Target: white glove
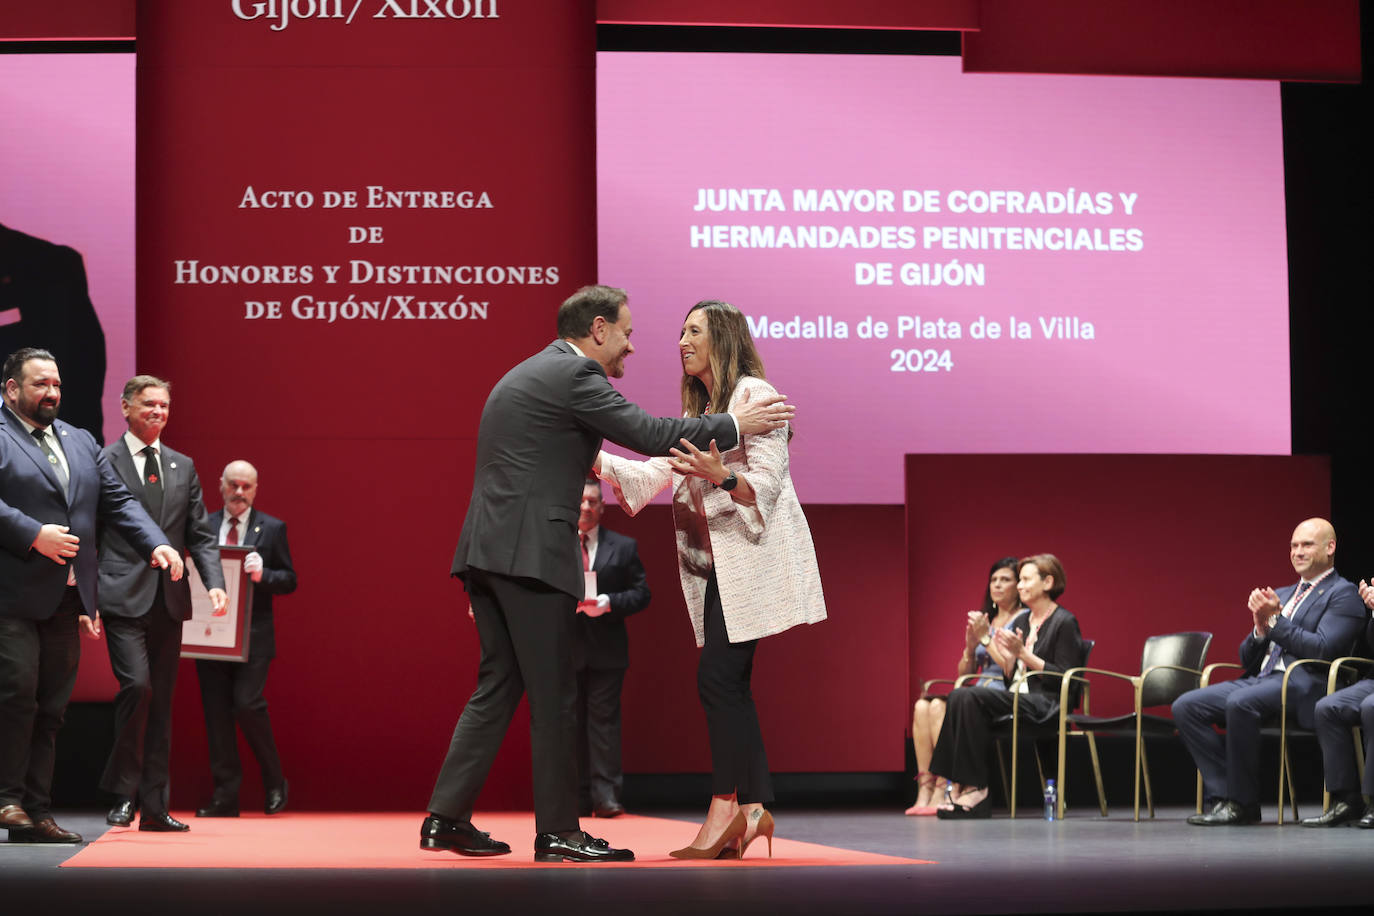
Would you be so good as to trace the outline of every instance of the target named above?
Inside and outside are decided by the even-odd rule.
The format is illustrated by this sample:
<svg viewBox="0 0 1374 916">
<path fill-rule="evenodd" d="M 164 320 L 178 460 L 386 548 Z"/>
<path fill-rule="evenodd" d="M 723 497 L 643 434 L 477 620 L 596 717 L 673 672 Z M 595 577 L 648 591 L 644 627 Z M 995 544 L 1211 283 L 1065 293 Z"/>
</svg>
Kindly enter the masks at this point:
<svg viewBox="0 0 1374 916">
<path fill-rule="evenodd" d="M 589 617 L 598 617 L 606 613 L 610 610 L 610 604 L 609 597 L 604 594 L 598 595 L 594 604 L 589 601 L 584 601 L 579 608 L 582 613 Z"/>
<path fill-rule="evenodd" d="M 257 551 L 252 551 L 245 557 L 243 565 L 244 571 L 249 573 L 253 582 L 260 582 L 262 577 L 263 569 L 263 561 L 261 556 Z"/>
</svg>

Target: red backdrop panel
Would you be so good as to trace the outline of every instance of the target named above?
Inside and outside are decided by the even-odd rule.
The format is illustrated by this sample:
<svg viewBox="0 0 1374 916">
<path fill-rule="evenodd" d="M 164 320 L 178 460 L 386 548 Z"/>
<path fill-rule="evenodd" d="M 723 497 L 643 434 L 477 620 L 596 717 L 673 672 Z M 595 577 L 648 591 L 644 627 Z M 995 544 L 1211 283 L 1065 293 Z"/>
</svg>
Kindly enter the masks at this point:
<svg viewBox="0 0 1374 916">
<path fill-rule="evenodd" d="M 1298 4 L 1287 0 L 1155 0 L 1131 3 L 1105 3 L 1095 0 L 979 0 L 979 30 L 963 33 L 963 55 L 965 71 L 1223 77 L 1350 82 L 1361 80 L 1359 6 L 1358 0 L 1314 0 Z"/>
<path fill-rule="evenodd" d="M 553 338 L 556 303 L 594 276 L 594 13 L 590 1 L 499 5 L 499 17 L 475 15 L 492 3 L 440 5 L 475 12 L 464 19 L 374 19 L 372 3 L 351 23 L 338 18 L 242 20 L 230 5 L 149 0 L 138 5 L 138 367 L 173 380 L 173 408 L 166 441 L 194 456 L 214 509 L 214 482 L 227 460 L 245 457 L 260 468 L 260 508 L 287 521 L 301 588 L 278 603 L 279 656 L 267 689 L 294 802 L 304 807 L 423 807 L 461 707 L 475 682 L 477 647 L 460 586 L 446 575 L 466 507 L 477 418 L 492 383 L 512 365 Z M 176 717 L 174 804 L 193 805 L 208 796 L 204 735 L 193 665 L 183 662 Z M 481 802 L 485 807 L 528 806 L 528 737 L 518 721 Z M 427 206 L 423 196 L 386 209 L 366 207 L 369 185 L 397 191 L 486 193 L 492 207 Z M 499 268 L 500 277 L 437 279 L 410 266 Z M 245 207 L 247 188 L 293 192 L 291 207 Z M 321 302 L 349 302 L 380 302 L 377 312 L 318 317 Z M 400 267 L 396 276 L 353 275 L 354 261 Z M 327 191 L 358 193 L 358 208 L 326 207 Z M 254 318 L 254 302 L 282 302 L 280 318 Z M 526 268 L 522 282 L 511 282 L 511 267 Z M 331 284 L 325 266 L 341 267 Z"/>
<path fill-rule="evenodd" d="M 857 28 L 899 28 L 953 30 L 977 28 L 979 0 L 780 0 L 596 0 L 597 19 L 603 23 L 705 25 L 784 26 Z"/>
<path fill-rule="evenodd" d="M 979 606 L 989 565 L 1001 556 L 1055 553 L 1064 565 L 1067 588 L 1061 601 L 1078 618 L 1084 637 L 1097 640 L 1092 666 L 1138 674 L 1142 645 L 1148 635 L 1201 629 L 1215 634 L 1208 660 L 1232 662 L 1251 622 L 1245 601 L 1252 587 L 1296 582 L 1287 554 L 1291 534 L 1298 521 L 1330 513 L 1330 461 L 1324 457 L 1052 455 L 995 456 L 910 455 L 906 465 L 911 674 L 909 689 L 914 698 L 925 678 L 952 677 L 962 646 L 964 612 Z"/>
</svg>

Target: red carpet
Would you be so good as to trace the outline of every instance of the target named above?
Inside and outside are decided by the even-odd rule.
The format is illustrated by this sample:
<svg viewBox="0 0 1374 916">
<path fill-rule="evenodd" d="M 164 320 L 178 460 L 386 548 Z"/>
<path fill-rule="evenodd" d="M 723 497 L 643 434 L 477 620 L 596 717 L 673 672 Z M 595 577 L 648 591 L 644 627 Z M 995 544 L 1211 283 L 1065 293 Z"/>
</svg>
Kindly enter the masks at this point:
<svg viewBox="0 0 1374 916">
<path fill-rule="evenodd" d="M 269 818 L 261 815 L 230 819 L 197 819 L 184 812 L 176 815 L 193 826 L 191 832 L 182 834 L 142 833 L 135 828 L 113 828 L 65 862 L 64 867 L 119 868 L 337 868 L 341 869 L 542 868 L 578 867 L 561 863 L 539 864 L 533 863 L 533 815 L 528 813 L 486 813 L 475 818 L 476 826 L 513 845 L 512 855 L 487 858 L 473 858 L 418 849 L 418 833 L 423 813 L 314 814 L 289 812 Z M 866 853 L 775 837 L 770 860 L 764 838 L 752 845 L 745 860 L 684 861 L 670 858 L 666 851 L 684 846 L 694 838 L 696 826 L 682 821 L 627 815 L 612 820 L 584 819 L 583 826 L 615 846 L 634 849 L 638 858 L 632 863 L 606 863 L 592 868 L 635 867 L 712 868 L 935 864 L 927 861 Z M 778 830 L 786 831 L 785 817 Z"/>
</svg>

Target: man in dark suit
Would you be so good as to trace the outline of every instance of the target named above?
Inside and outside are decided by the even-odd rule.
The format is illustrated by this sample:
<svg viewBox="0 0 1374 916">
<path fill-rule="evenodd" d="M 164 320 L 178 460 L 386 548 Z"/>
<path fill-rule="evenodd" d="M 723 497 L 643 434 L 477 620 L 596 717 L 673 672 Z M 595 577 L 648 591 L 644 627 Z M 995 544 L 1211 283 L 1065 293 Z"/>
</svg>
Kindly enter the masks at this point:
<svg viewBox="0 0 1374 916">
<path fill-rule="evenodd" d="M 63 421 L 89 431 L 98 443 L 103 443 L 103 420 L 102 403 L 106 370 L 105 336 L 89 295 L 83 256 L 70 246 L 60 245 L 0 225 L 0 353 L 8 353 L 22 346 L 41 347 L 53 354 L 56 361 L 64 367 Z"/>
<path fill-rule="evenodd" d="M 1374 829 L 1374 672 L 1368 672 L 1364 679 L 1319 700 L 1315 708 L 1316 732 L 1322 752 L 1326 787 L 1334 802 L 1322 815 L 1302 819 L 1302 825 L 1308 827 L 1328 827 L 1354 822 L 1359 828 Z M 1358 772 L 1353 730 L 1356 726 L 1361 729 L 1364 747 L 1365 768 L 1362 782 Z M 1357 590 L 1366 608 L 1374 610 L 1374 587 L 1362 579 Z M 1366 624 L 1365 644 L 1359 654 L 1367 654 L 1374 646 L 1374 618 Z M 1364 796 L 1370 797 L 1371 802 L 1366 805 Z"/>
<path fill-rule="evenodd" d="M 183 574 L 181 557 L 115 474 L 91 434 L 56 419 L 62 396 L 60 373 L 51 352 L 28 347 L 12 353 L 3 365 L 4 408 L 0 408 L 0 601 L 0 827 L 8 828 L 10 841 L 80 843 L 81 836 L 58 827 L 51 815 L 51 791 L 56 739 L 76 678 L 79 657 L 78 614 L 97 605 L 97 558 L 94 550 L 97 521 L 118 532 L 138 551 L 139 562 L 165 568 L 175 581 Z"/>
<path fill-rule="evenodd" d="M 189 581 L 170 581 L 142 563 L 136 550 L 116 529 L 104 528 L 101 534 L 98 565 L 101 603 L 91 622 L 97 629 L 103 612 L 111 667 L 120 685 L 115 701 L 115 740 L 100 785 L 116 797 L 106 822 L 127 827 L 141 804 L 140 831 L 185 831 L 190 827 L 168 814 L 168 792 L 172 698 L 179 662 L 183 622 L 193 616 Z M 228 606 L 218 547 L 203 504 L 201 486 L 191 458 L 164 445 L 160 438 L 170 414 L 169 382 L 143 374 L 126 382 L 120 406 L 128 425 L 126 433 L 103 450 L 110 466 L 163 530 L 178 553 L 189 552 L 216 612 Z"/>
<path fill-rule="evenodd" d="M 274 652 L 273 597 L 293 592 L 297 585 L 284 522 L 253 507 L 258 485 L 258 472 L 248 461 L 236 460 L 227 465 L 219 482 L 225 507 L 209 517 L 220 544 L 238 544 L 254 547 L 244 560 L 244 568 L 254 583 L 248 660 L 243 663 L 198 659 L 196 665 L 205 717 L 214 790 L 210 804 L 197 810 L 197 817 L 238 817 L 239 811 L 238 795 L 242 777 L 235 724 L 240 728 L 260 767 L 265 794 L 264 811 L 269 815 L 280 813 L 287 805 L 288 793 L 263 691 Z"/>
<path fill-rule="evenodd" d="M 1242 678 L 1190 691 L 1174 702 L 1172 709 L 1181 736 L 1203 776 L 1204 797 L 1212 803 L 1212 811 L 1190 817 L 1188 823 L 1201 826 L 1226 826 L 1258 823 L 1260 819 L 1259 790 L 1260 729 L 1265 720 L 1276 718 L 1281 712 L 1283 673 L 1287 665 L 1300 658 L 1333 659 L 1349 653 L 1364 624 L 1364 613 L 1354 585 L 1334 572 L 1336 537 L 1330 522 L 1315 517 L 1298 524 L 1290 542 L 1290 560 L 1301 581 L 1277 591 L 1266 586 L 1252 590 L 1248 603 L 1251 630 L 1239 648 L 1244 672 Z M 1306 666 L 1297 668 L 1289 678 L 1288 705 L 1295 710 L 1300 725 L 1311 728 L 1316 702 L 1325 693 L 1326 677 Z M 1225 725 L 1225 735 L 1219 734 L 1213 725 Z"/>
<path fill-rule="evenodd" d="M 703 449 L 716 439 L 722 451 L 734 447 L 740 436 L 780 427 L 794 412 L 778 398 L 763 399 L 726 414 L 674 419 L 654 418 L 619 395 L 607 378 L 623 376 L 624 360 L 633 352 L 631 318 L 624 290 L 597 285 L 580 289 L 562 304 L 558 313 L 558 339 L 511 370 L 495 385 L 485 405 L 478 430 L 474 486 L 450 573 L 464 579 L 482 647 L 477 687 L 459 719 L 421 829 L 421 847 L 475 855 L 507 854 L 511 848 L 472 827 L 472 809 L 522 694 L 529 696 L 536 830 L 535 861 L 608 861 L 633 859 L 633 852 L 615 849 L 581 831 L 578 824 L 574 678 L 570 647 L 576 604 L 585 592 L 576 532 L 579 495 L 604 438 L 645 454 L 664 455 L 684 437 Z"/>
<path fill-rule="evenodd" d="M 635 540 L 600 526 L 605 504 L 599 480 L 589 478 L 584 485 L 578 524 L 585 567 L 595 574 L 595 592 L 579 601 L 574 640 L 574 667 L 577 674 L 580 793 L 584 808 L 599 817 L 616 817 L 625 812 L 621 799 L 623 780 L 621 760 L 621 693 L 628 662 L 628 637 L 624 619 L 648 607 L 651 596 Z"/>
</svg>

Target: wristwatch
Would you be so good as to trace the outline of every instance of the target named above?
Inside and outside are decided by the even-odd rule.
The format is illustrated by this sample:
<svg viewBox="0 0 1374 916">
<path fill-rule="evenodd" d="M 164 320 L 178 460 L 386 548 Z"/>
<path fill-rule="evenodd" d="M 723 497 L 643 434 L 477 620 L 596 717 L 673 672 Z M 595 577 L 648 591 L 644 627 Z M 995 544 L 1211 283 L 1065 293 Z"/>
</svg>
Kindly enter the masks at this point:
<svg viewBox="0 0 1374 916">
<path fill-rule="evenodd" d="M 986 647 L 990 646 L 992 639 L 991 632 L 985 634 L 979 639 L 980 644 Z"/>
<path fill-rule="evenodd" d="M 719 488 L 727 492 L 735 489 L 738 483 L 738 479 L 734 472 L 730 472 L 729 476 L 719 485 Z"/>
</svg>

